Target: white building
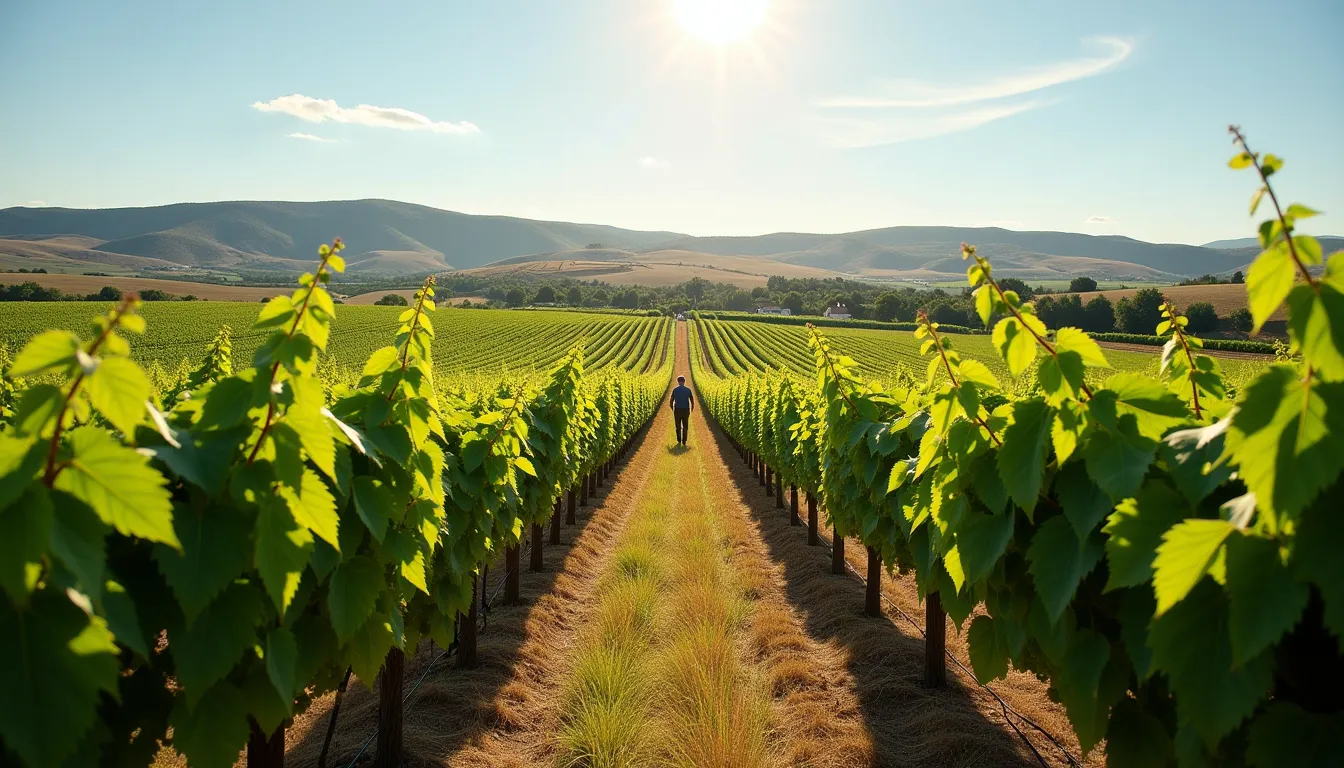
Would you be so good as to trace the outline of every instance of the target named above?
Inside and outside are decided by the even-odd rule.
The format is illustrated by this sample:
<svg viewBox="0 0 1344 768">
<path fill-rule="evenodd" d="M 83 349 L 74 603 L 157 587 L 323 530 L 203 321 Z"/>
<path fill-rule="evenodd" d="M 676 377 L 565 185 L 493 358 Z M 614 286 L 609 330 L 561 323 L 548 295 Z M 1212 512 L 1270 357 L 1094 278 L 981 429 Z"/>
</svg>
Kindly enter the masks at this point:
<svg viewBox="0 0 1344 768">
<path fill-rule="evenodd" d="M 791 310 L 788 308 L 776 306 L 765 306 L 757 308 L 756 312 L 757 314 L 768 315 L 780 315 L 787 316 L 791 315 Z"/>
<path fill-rule="evenodd" d="M 829 319 L 842 320 L 847 320 L 853 318 L 844 304 L 837 303 L 829 306 L 823 311 L 823 316 Z"/>
</svg>

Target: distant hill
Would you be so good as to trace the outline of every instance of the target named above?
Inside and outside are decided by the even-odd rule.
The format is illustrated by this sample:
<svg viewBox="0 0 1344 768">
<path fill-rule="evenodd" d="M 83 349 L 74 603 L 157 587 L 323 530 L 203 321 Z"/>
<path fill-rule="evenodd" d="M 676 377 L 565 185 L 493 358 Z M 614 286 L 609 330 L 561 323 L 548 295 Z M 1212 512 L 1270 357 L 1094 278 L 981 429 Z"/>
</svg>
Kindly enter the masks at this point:
<svg viewBox="0 0 1344 768">
<path fill-rule="evenodd" d="M 676 274 L 666 258 L 652 256 L 663 251 L 685 252 L 678 264 L 711 273 L 757 275 L 817 276 L 842 274 L 879 279 L 903 278 L 956 279 L 965 273 L 958 246 L 969 241 L 994 260 L 1000 274 L 1031 279 L 1059 279 L 1084 274 L 1103 279 L 1163 280 L 1243 269 L 1255 255 L 1253 239 L 1217 242 L 1218 247 L 1149 243 L 1124 237 L 982 228 L 904 226 L 837 234 L 778 233 L 739 237 L 695 237 L 667 231 L 637 231 L 608 226 L 465 214 L 388 200 L 318 202 L 224 202 L 113 209 L 13 208 L 0 210 L 0 268 L 43 267 L 53 271 L 103 270 L 147 274 L 164 271 L 192 274 L 202 270 L 295 271 L 311 268 L 317 245 L 339 234 L 346 239 L 348 271 L 362 275 L 412 275 L 532 262 L 660 262 L 672 278 Z M 610 269 L 628 273 L 632 267 L 612 265 Z M 1332 251 L 1344 242 L 1322 243 Z M 518 271 L 535 275 L 537 266 Z"/>
<path fill-rule="evenodd" d="M 158 207 L 110 209 L 14 208 L 0 210 L 0 237 L 78 235 L 99 240 L 90 250 L 141 257 L 184 266 L 292 270 L 310 268 L 319 244 L 339 235 L 348 243 L 347 260 L 351 271 L 408 274 L 476 267 L 513 256 L 580 248 L 595 242 L 618 248 L 644 248 L 682 236 L 671 232 L 642 232 L 607 226 L 539 221 L 501 216 L 468 215 L 384 199 L 306 203 L 280 202 L 231 202 L 178 204 Z"/>
<path fill-rule="evenodd" d="M 1205 243 L 1202 247 L 1227 250 L 1238 249 L 1254 249 L 1259 252 L 1259 242 L 1257 237 L 1247 237 L 1234 239 L 1220 240 Z M 1322 245 L 1323 249 L 1326 253 L 1331 253 L 1344 247 L 1344 236 L 1316 236 Z"/>
</svg>

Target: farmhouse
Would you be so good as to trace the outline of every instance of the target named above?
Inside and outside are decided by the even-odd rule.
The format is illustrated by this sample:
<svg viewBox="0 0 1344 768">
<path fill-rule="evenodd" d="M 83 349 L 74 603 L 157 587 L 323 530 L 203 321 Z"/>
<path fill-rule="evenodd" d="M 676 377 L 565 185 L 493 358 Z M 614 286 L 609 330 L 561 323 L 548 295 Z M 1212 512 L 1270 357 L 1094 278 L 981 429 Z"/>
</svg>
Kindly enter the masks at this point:
<svg viewBox="0 0 1344 768">
<path fill-rule="evenodd" d="M 823 312 L 824 317 L 831 319 L 842 320 L 847 320 L 853 318 L 845 305 L 837 302 L 830 305 Z"/>
<path fill-rule="evenodd" d="M 757 314 L 768 315 L 782 315 L 786 316 L 791 315 L 791 311 L 789 308 L 776 306 L 761 306 L 756 311 Z"/>
</svg>

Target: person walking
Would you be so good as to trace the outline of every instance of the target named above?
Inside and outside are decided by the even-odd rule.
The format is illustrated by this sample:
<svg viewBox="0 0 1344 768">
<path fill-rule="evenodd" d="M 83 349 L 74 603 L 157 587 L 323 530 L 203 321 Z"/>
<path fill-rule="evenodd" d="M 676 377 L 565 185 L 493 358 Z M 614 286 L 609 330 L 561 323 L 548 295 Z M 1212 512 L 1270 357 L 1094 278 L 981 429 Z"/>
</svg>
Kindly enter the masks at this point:
<svg viewBox="0 0 1344 768">
<path fill-rule="evenodd" d="M 673 410 L 676 434 L 678 444 L 685 446 L 687 440 L 690 414 L 694 407 L 694 398 L 691 389 L 685 385 L 685 376 L 677 376 L 678 386 L 673 389 L 671 394 L 670 405 Z"/>
</svg>

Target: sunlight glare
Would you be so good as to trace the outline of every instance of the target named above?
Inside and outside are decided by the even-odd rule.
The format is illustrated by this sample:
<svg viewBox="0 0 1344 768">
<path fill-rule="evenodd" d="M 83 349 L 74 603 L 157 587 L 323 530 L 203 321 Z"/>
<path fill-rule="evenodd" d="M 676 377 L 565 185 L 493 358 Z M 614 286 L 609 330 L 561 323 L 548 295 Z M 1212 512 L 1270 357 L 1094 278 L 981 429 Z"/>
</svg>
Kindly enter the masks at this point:
<svg viewBox="0 0 1344 768">
<path fill-rule="evenodd" d="M 691 35 L 708 43 L 721 44 L 742 40 L 761 23 L 770 0 L 675 0 L 675 9 L 678 20 Z"/>
</svg>

